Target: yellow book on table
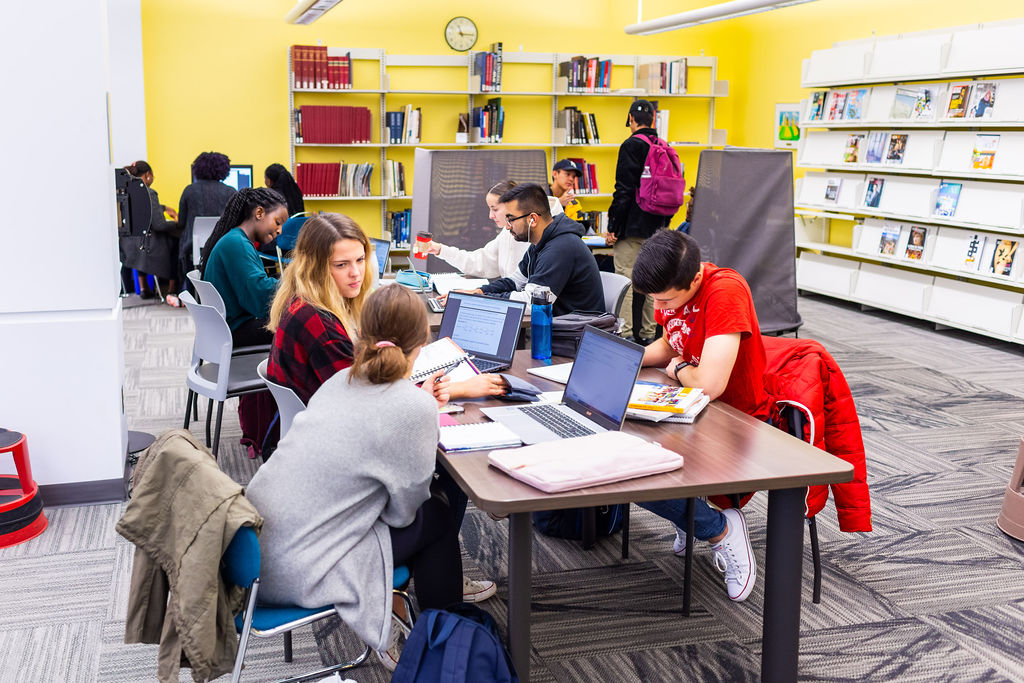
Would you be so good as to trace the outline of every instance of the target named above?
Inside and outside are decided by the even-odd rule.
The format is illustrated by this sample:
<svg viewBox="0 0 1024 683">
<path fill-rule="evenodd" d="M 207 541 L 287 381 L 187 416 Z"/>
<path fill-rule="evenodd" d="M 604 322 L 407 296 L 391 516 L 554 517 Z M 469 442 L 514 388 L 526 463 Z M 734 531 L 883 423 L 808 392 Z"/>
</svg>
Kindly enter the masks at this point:
<svg viewBox="0 0 1024 683">
<path fill-rule="evenodd" d="M 628 405 L 629 409 L 661 411 L 682 414 L 699 400 L 703 392 L 698 388 L 685 387 L 666 385 L 641 381 L 635 383 Z"/>
</svg>

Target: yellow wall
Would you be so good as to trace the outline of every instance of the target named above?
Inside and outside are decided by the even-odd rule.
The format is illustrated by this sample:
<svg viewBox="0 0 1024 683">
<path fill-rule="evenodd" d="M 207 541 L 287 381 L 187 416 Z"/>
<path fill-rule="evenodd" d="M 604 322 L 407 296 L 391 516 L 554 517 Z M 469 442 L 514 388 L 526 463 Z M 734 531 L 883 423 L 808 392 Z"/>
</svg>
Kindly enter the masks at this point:
<svg viewBox="0 0 1024 683">
<path fill-rule="evenodd" d="M 579 5 L 558 6 L 539 0 L 520 0 L 515 3 L 433 2 L 390 0 L 345 0 L 311 27 L 286 24 L 283 19 L 294 0 L 142 0 L 142 15 L 148 158 L 158 176 L 155 186 L 172 206 L 188 180 L 190 162 L 200 151 L 217 150 L 239 163 L 252 163 L 258 176 L 270 162 L 288 163 L 287 46 L 295 44 L 380 48 L 395 54 L 450 54 L 441 33 L 447 20 L 462 13 L 474 19 L 480 31 L 477 49 L 502 40 L 505 51 L 596 53 L 709 55 L 719 57 L 719 77 L 730 81 L 730 96 L 717 103 L 716 126 L 727 130 L 732 145 L 771 146 L 774 103 L 798 101 L 807 95 L 799 86 L 801 63 L 813 50 L 829 47 L 836 41 L 965 24 L 1013 18 L 1021 14 L 1021 0 L 988 0 L 972 3 L 950 0 L 822 0 L 777 11 L 646 37 L 625 35 L 622 27 L 636 21 L 636 4 L 625 0 L 593 0 L 581 11 Z M 711 4 L 712 0 L 691 1 L 645 0 L 644 19 Z M 330 208 L 349 212 L 374 232 L 380 211 L 376 202 L 354 202 Z M 696 174 L 697 152 L 682 152 L 690 180 Z M 626 135 L 625 129 L 602 130 L 602 141 L 615 141 Z M 605 166 L 615 160 L 613 153 L 585 153 Z M 610 168 L 602 172 L 602 191 L 610 191 Z M 345 161 L 361 161 L 363 152 L 345 153 Z M 404 161 L 400 152 L 388 156 Z"/>
</svg>

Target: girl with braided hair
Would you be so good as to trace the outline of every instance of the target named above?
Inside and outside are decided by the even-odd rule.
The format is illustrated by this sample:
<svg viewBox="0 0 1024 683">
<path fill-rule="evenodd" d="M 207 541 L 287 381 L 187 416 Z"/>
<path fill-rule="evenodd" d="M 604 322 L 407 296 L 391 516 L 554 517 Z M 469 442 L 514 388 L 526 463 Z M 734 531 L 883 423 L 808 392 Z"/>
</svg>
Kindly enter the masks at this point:
<svg viewBox="0 0 1024 683">
<path fill-rule="evenodd" d="M 267 275 L 254 245 L 268 243 L 280 233 L 281 227 L 288 217 L 285 199 L 276 191 L 266 188 L 245 188 L 231 198 L 202 250 L 200 269 L 203 279 L 215 286 L 225 302 L 225 315 L 235 346 L 268 345 L 272 342 L 272 335 L 266 328 L 270 308 L 277 286 L 277 280 Z"/>
</svg>

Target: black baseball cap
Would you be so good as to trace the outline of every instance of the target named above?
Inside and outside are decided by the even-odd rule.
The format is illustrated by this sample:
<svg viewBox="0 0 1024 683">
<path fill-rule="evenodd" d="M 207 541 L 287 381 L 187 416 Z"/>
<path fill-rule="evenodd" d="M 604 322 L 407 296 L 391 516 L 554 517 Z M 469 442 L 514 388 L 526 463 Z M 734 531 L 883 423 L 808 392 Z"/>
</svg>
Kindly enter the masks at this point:
<svg viewBox="0 0 1024 683">
<path fill-rule="evenodd" d="M 640 113 L 647 113 L 653 117 L 656 110 L 654 106 L 650 101 L 643 99 L 638 99 L 632 102 L 628 111 L 626 125 L 629 126 L 629 116 L 634 115 Z"/>
<path fill-rule="evenodd" d="M 557 171 L 561 170 L 574 172 L 578 178 L 582 176 L 582 172 L 576 163 L 569 159 L 560 160 L 552 166 L 552 171 Z"/>
</svg>

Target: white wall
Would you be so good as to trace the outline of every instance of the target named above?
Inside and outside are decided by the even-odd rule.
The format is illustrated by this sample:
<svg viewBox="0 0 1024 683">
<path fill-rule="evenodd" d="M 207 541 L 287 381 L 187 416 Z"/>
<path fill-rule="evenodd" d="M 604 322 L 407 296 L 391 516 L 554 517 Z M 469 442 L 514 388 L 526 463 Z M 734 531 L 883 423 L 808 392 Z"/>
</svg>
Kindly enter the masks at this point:
<svg viewBox="0 0 1024 683">
<path fill-rule="evenodd" d="M 110 117 L 112 158 L 115 165 L 126 165 L 135 161 L 147 159 L 141 16 L 140 0 L 108 0 L 108 35 L 110 66 Z"/>
<path fill-rule="evenodd" d="M 123 358 L 114 199 L 107 116 L 109 81 L 106 0 L 54 0 L 44 3 L 18 2 L 4 8 L 4 40 L 0 42 L 0 92 L 16 95 L 17 105 L 0 107 L 0 142 L 4 163 L 0 165 L 0 185 L 9 190 L 0 225 L 3 246 L 0 257 L 0 426 L 27 434 L 35 478 L 40 485 L 108 480 L 122 477 L 125 448 L 120 395 L 123 371 Z"/>
</svg>

